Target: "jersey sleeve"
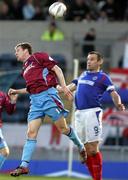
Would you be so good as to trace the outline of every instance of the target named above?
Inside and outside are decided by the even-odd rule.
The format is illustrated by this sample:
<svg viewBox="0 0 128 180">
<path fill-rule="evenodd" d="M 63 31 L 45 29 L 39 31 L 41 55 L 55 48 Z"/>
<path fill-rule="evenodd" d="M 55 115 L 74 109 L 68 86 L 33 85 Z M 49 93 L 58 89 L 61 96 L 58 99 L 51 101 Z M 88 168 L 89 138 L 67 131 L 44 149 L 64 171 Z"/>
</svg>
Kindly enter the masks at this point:
<svg viewBox="0 0 128 180">
<path fill-rule="evenodd" d="M 53 59 L 52 60 L 52 56 L 51 58 L 47 53 L 35 53 L 34 55 L 36 58 L 39 64 L 49 69 L 49 70 L 52 69 L 56 64 L 57 66 L 57 62 Z"/>
<path fill-rule="evenodd" d="M 74 83 L 77 87 L 78 81 L 78 79 L 74 79 L 73 81 L 72 79 L 72 83 Z"/>
<path fill-rule="evenodd" d="M 4 101 L 4 108 L 8 114 L 12 114 L 14 112 L 16 108 L 16 104 L 11 104 L 11 102 L 9 96 L 7 94 L 3 93 Z"/>
<path fill-rule="evenodd" d="M 103 83 L 106 88 L 106 90 L 109 94 L 110 93 L 115 90 L 115 86 L 114 86 L 112 81 L 110 77 L 106 74 L 105 76 L 104 74 L 104 78 Z"/>
</svg>

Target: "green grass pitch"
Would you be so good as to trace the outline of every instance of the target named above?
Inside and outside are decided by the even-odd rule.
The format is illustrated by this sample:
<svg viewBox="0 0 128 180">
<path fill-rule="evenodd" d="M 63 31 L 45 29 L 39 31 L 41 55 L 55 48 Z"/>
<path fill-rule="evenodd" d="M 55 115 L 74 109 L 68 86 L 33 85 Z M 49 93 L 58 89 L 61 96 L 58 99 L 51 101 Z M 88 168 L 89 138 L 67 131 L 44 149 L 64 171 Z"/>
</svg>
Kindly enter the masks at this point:
<svg viewBox="0 0 128 180">
<path fill-rule="evenodd" d="M 76 178 L 62 177 L 51 177 L 37 176 L 26 176 L 12 177 L 9 175 L 0 175 L 0 180 L 81 180 L 83 179 Z M 90 179 L 85 179 L 88 180 L 92 180 Z"/>
</svg>

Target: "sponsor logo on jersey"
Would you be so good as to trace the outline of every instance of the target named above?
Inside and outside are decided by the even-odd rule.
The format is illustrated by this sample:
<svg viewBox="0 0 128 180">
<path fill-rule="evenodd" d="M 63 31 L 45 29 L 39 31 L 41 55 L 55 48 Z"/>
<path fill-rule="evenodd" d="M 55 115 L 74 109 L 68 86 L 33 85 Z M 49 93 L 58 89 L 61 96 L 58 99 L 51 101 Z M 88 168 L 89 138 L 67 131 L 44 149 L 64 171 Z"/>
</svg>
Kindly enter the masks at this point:
<svg viewBox="0 0 128 180">
<path fill-rule="evenodd" d="M 91 79 L 93 80 L 97 80 L 97 78 L 99 77 L 95 76 Z"/>
<path fill-rule="evenodd" d="M 79 84 L 87 84 L 93 86 L 95 82 L 94 82 L 90 80 L 79 80 Z"/>
</svg>

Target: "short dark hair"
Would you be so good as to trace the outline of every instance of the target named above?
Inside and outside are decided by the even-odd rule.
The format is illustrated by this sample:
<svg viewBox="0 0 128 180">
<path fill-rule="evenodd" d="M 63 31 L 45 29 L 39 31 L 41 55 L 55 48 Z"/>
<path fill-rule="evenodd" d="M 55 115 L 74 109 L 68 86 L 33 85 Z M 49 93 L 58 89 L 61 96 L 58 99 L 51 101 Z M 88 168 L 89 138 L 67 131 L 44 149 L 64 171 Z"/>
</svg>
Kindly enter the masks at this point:
<svg viewBox="0 0 128 180">
<path fill-rule="evenodd" d="M 92 51 L 87 54 L 90 55 L 88 54 L 93 54 L 97 55 L 97 60 L 100 61 L 104 59 L 104 57 L 97 51 Z"/>
<path fill-rule="evenodd" d="M 32 47 L 30 43 L 26 42 L 24 42 L 17 44 L 15 47 L 16 50 L 18 47 L 22 47 L 22 49 L 27 49 L 30 55 L 31 53 L 32 55 Z"/>
</svg>

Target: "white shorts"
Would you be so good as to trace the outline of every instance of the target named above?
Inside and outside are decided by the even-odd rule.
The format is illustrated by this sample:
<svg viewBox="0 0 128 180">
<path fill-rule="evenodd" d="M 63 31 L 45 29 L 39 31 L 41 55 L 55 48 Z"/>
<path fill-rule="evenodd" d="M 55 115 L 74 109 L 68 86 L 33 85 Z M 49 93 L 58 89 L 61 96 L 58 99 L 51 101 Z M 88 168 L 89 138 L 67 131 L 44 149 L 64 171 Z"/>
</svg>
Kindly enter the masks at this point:
<svg viewBox="0 0 128 180">
<path fill-rule="evenodd" d="M 79 137 L 84 144 L 88 142 L 90 142 L 101 141 L 102 139 L 102 117 L 103 113 L 102 109 L 98 107 L 99 108 L 94 108 L 83 110 L 77 110 L 75 113 L 75 129 Z"/>
</svg>

